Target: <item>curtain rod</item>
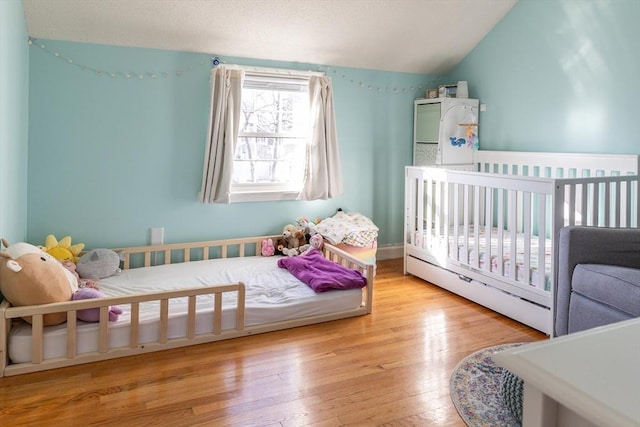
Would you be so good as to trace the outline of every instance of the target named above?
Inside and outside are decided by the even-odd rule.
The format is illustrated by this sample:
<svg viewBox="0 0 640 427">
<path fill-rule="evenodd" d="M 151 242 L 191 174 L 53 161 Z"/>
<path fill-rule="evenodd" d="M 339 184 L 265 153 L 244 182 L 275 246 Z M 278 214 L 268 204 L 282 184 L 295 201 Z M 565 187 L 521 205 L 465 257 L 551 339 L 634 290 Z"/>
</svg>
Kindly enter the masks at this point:
<svg viewBox="0 0 640 427">
<path fill-rule="evenodd" d="M 246 71 L 251 71 L 269 74 L 285 75 L 293 77 L 325 76 L 325 72 L 307 71 L 303 70 L 271 68 L 265 67 L 247 66 L 235 64 L 224 64 L 227 66 L 233 68 L 240 69 Z"/>
</svg>

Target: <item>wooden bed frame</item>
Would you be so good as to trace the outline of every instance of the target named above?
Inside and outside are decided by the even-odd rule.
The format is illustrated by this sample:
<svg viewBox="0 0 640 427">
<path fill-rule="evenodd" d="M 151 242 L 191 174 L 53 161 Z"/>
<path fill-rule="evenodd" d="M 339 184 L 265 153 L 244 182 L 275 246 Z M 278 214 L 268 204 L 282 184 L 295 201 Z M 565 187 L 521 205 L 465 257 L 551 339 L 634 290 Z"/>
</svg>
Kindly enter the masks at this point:
<svg viewBox="0 0 640 427">
<path fill-rule="evenodd" d="M 473 171 L 430 167 L 405 167 L 405 271 L 548 334 L 552 335 L 554 286 L 557 274 L 557 237 L 561 228 L 568 225 L 639 228 L 640 224 L 639 155 L 612 155 L 484 151 L 480 150 L 475 155 L 476 164 Z M 508 243 L 522 237 L 523 259 L 521 269 L 526 278 L 518 280 L 515 267 L 508 272 L 500 260 L 507 259 L 515 261 L 517 253 L 514 245 Z M 544 274 L 538 274 L 533 261 L 537 256 L 541 266 L 547 261 L 550 265 L 549 282 Z M 485 263 L 469 254 L 482 254 L 483 248 L 492 248 L 484 252 Z M 550 254 L 545 253 L 545 244 L 550 245 Z M 490 267 L 494 259 L 497 267 Z"/>
<path fill-rule="evenodd" d="M 372 308 L 375 265 L 367 264 L 326 242 L 322 250 L 325 257 L 346 267 L 360 271 L 367 277 L 367 285 L 363 290 L 363 303 L 355 309 L 248 327 L 244 326 L 245 308 L 244 304 L 245 290 L 243 283 L 219 284 L 195 288 L 140 294 L 121 297 L 110 297 L 13 308 L 5 299 L 0 304 L 0 377 L 27 373 L 158 351 L 245 336 L 340 319 L 369 314 Z M 245 238 L 122 248 L 114 251 L 122 254 L 122 269 L 158 265 L 157 259 L 164 264 L 209 259 L 251 256 L 259 256 L 262 239 L 281 237 L 277 235 Z M 43 318 L 45 314 L 67 312 L 66 330 L 67 334 L 66 357 L 44 360 L 43 337 L 44 332 Z M 11 364 L 8 355 L 8 339 L 13 319 L 32 315 L 32 362 Z M 89 308 L 100 308 L 99 333 L 99 348 L 97 352 L 77 354 L 76 334 L 77 330 L 76 311 Z M 108 309 L 110 305 L 131 305 L 131 326 L 128 346 L 110 349 L 108 343 L 109 330 Z M 148 301 L 160 301 L 160 334 L 156 342 L 138 344 L 139 314 L 139 304 Z M 167 337 L 169 299 L 188 297 L 187 328 L 185 337 L 171 339 Z M 214 316 L 212 333 L 195 334 L 196 296 L 207 294 L 214 295 Z M 237 293 L 236 323 L 233 329 L 222 329 L 222 295 L 229 292 Z"/>
</svg>

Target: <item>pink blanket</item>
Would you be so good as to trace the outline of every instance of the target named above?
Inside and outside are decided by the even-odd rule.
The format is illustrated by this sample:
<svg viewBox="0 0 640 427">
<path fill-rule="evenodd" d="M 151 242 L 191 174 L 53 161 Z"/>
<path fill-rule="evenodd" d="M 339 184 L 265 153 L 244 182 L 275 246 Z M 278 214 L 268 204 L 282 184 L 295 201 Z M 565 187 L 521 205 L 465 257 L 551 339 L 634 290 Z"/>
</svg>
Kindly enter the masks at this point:
<svg viewBox="0 0 640 427">
<path fill-rule="evenodd" d="M 317 248 L 304 255 L 292 257 L 282 258 L 278 260 L 278 266 L 286 269 L 316 292 L 322 292 L 333 289 L 346 289 L 361 288 L 367 285 L 367 279 L 358 271 L 350 269 L 326 259 Z"/>
</svg>

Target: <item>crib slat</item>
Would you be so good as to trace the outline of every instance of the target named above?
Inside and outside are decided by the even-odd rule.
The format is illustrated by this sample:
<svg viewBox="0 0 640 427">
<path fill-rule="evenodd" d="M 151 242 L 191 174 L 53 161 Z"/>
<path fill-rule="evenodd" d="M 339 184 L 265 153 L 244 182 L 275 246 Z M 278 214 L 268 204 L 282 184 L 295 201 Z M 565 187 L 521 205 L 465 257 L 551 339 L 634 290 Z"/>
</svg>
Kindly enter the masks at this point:
<svg viewBox="0 0 640 427">
<path fill-rule="evenodd" d="M 431 187 L 435 187 L 434 190 L 435 199 L 434 226 L 435 233 L 434 235 L 436 239 L 434 243 L 437 248 L 441 248 L 443 241 L 443 235 L 444 237 L 443 228 L 444 224 L 442 223 L 443 209 L 444 207 L 442 189 L 442 182 L 435 182 L 429 186 Z M 427 212 L 431 212 L 430 208 Z"/>
<path fill-rule="evenodd" d="M 490 272 L 492 263 L 491 260 L 494 255 L 492 252 L 492 235 L 493 215 L 492 211 L 493 205 L 493 189 L 486 186 L 485 191 L 485 217 L 484 221 L 485 231 L 485 253 L 484 270 L 485 270 Z"/>
<path fill-rule="evenodd" d="M 446 247 L 444 253 L 451 254 L 454 260 L 459 260 L 459 254 L 458 250 L 459 240 L 459 235 L 460 213 L 461 206 L 460 205 L 460 200 L 459 185 L 455 184 L 451 184 L 453 187 L 453 217 L 454 215 L 453 224 L 453 239 L 451 244 L 455 250 L 452 251 L 448 244 Z M 464 207 L 464 200 L 462 204 Z"/>
<path fill-rule="evenodd" d="M 603 183 L 604 188 L 604 192 L 603 199 L 600 205 L 604 212 L 603 213 L 604 217 L 602 226 L 610 226 L 610 220 L 611 222 L 610 213 L 611 205 L 610 201 L 611 201 L 610 187 L 613 183 Z"/>
<path fill-rule="evenodd" d="M 419 240 L 417 243 L 420 247 L 425 248 L 430 244 L 431 235 L 430 214 L 430 209 L 427 210 L 427 223 L 424 222 L 424 203 L 420 202 L 416 204 L 417 210 L 417 229 L 418 231 L 417 236 Z M 420 179 L 417 184 L 417 191 L 419 195 L 425 195 L 424 181 Z M 431 199 L 430 185 L 427 184 L 427 188 L 426 199 L 429 200 Z"/>
<path fill-rule="evenodd" d="M 498 196 L 497 207 L 498 211 L 497 216 L 497 255 L 496 253 L 498 270 L 497 272 L 500 276 L 504 275 L 504 238 L 505 220 L 504 216 L 505 206 L 505 190 L 499 189 L 497 196 Z"/>
<path fill-rule="evenodd" d="M 621 196 L 621 188 L 624 183 L 615 183 L 613 198 L 614 198 L 614 202 L 610 204 L 614 210 L 613 215 L 613 227 L 620 227 L 621 223 L 621 211 L 624 206 L 620 206 L 624 203 Z"/>
<path fill-rule="evenodd" d="M 144 254 L 144 265 L 145 267 L 149 267 L 151 265 L 150 260 L 151 259 L 150 255 L 151 255 L 150 251 L 146 251 Z"/>
<path fill-rule="evenodd" d="M 586 184 L 583 184 L 579 187 L 581 187 L 581 198 L 580 202 L 581 209 L 580 211 L 582 215 L 581 221 L 581 225 L 588 225 L 588 218 L 587 199 L 588 189 Z"/>
<path fill-rule="evenodd" d="M 443 237 L 441 241 L 440 250 L 444 253 L 449 253 L 450 230 L 451 220 L 451 214 L 450 210 L 451 204 L 451 185 L 442 182 L 443 188 L 443 200 L 442 204 L 443 208 Z"/>
<path fill-rule="evenodd" d="M 164 265 L 171 264 L 171 251 L 169 250 L 165 250 L 164 253 Z"/>
<path fill-rule="evenodd" d="M 532 193 L 528 192 L 523 192 L 523 217 L 524 249 L 523 276 L 523 281 L 527 286 L 531 283 L 530 279 L 531 273 L 531 246 L 532 224 L 532 220 L 531 216 L 532 210 Z M 517 264 L 514 257 L 512 264 L 512 267 L 517 271 Z"/>
<path fill-rule="evenodd" d="M 568 224 L 563 225 L 576 225 L 576 199 L 577 195 L 576 190 L 576 184 L 566 186 L 569 188 L 570 194 L 568 209 L 569 209 Z"/>
<path fill-rule="evenodd" d="M 600 209 L 600 203 L 599 205 L 600 199 L 600 188 L 598 184 L 590 184 L 592 196 L 591 209 L 592 213 L 591 216 L 592 220 L 591 221 L 591 225 L 596 226 L 600 226 L 600 215 L 599 217 Z"/>
<path fill-rule="evenodd" d="M 474 186 L 473 197 L 473 217 L 474 215 L 473 224 L 474 229 L 473 232 L 473 240 L 475 256 L 475 262 L 473 263 L 473 267 L 480 268 L 480 251 L 481 253 L 480 244 L 480 214 L 481 210 L 480 201 L 481 199 L 480 194 L 480 186 Z M 471 259 L 469 262 L 471 263 Z"/>
<path fill-rule="evenodd" d="M 185 248 L 183 252 L 184 256 L 184 262 L 189 262 L 190 260 L 190 248 Z"/>
<path fill-rule="evenodd" d="M 537 269 L 538 273 L 536 287 L 542 290 L 546 290 L 546 247 L 547 225 L 547 208 L 546 203 L 547 199 L 545 195 L 540 195 L 538 203 L 538 258 L 538 262 Z"/>
<path fill-rule="evenodd" d="M 462 245 L 463 249 L 463 258 L 460 260 L 466 263 L 469 263 L 469 232 L 470 226 L 469 222 L 470 220 L 469 215 L 470 215 L 469 211 L 473 208 L 470 205 L 470 194 L 469 185 L 464 184 L 464 191 L 463 189 L 465 204 L 466 206 L 464 210 L 463 217 L 463 241 Z"/>
<path fill-rule="evenodd" d="M 516 190 L 509 190 L 509 220 L 508 227 L 510 236 L 509 259 L 510 265 L 509 278 L 515 281 L 516 279 L 516 266 L 517 252 L 516 248 L 517 236 L 517 220 L 518 196 Z"/>
</svg>

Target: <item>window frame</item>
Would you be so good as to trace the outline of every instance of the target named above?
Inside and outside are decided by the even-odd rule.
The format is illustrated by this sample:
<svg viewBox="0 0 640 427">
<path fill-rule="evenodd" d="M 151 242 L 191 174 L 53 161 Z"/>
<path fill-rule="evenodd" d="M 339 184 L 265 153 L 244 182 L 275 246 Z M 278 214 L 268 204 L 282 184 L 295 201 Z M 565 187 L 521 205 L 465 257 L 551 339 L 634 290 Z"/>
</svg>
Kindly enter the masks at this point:
<svg viewBox="0 0 640 427">
<path fill-rule="evenodd" d="M 230 187 L 230 202 L 245 202 L 291 200 L 297 199 L 304 185 L 305 166 L 301 172 L 299 183 L 294 185 L 290 183 L 233 183 L 233 175 Z M 263 88 L 280 92 L 304 92 L 308 98 L 309 84 L 309 76 L 293 76 L 260 71 L 245 72 L 242 88 L 242 94 L 246 90 L 259 89 Z M 302 139 L 305 146 L 301 161 L 305 162 L 308 155 L 308 150 L 310 122 L 306 122 L 306 132 L 292 133 L 268 132 L 250 132 L 238 130 L 236 145 L 236 150 L 241 138 L 281 138 Z M 310 112 L 311 107 L 309 102 L 307 116 Z M 234 166 L 236 161 L 234 152 Z"/>
</svg>

